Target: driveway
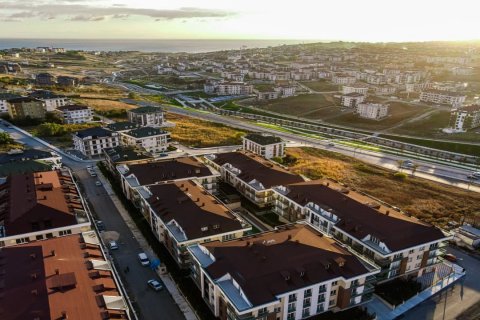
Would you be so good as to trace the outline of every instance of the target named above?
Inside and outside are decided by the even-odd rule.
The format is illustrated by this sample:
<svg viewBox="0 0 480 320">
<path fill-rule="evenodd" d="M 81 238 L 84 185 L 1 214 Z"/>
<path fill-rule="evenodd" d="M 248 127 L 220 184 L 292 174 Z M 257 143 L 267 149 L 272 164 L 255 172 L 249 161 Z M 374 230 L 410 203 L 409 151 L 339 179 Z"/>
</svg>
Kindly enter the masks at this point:
<svg viewBox="0 0 480 320">
<path fill-rule="evenodd" d="M 405 314 L 403 319 L 408 320 L 416 320 L 420 319 L 431 320 L 443 320 L 454 319 L 471 306 L 480 303 L 480 273 L 479 271 L 480 261 L 456 249 L 449 248 L 448 252 L 454 254 L 459 260 L 458 264 L 466 269 L 466 276 L 455 285 L 453 291 L 449 289 L 444 291 L 424 302 Z"/>
</svg>

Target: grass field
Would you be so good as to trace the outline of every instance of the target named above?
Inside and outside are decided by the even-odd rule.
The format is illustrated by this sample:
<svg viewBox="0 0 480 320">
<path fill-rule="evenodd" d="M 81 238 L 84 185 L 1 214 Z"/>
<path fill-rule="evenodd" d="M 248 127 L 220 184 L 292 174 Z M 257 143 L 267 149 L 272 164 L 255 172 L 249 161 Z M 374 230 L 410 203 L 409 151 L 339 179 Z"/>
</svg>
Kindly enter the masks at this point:
<svg viewBox="0 0 480 320">
<path fill-rule="evenodd" d="M 172 128 L 167 128 L 165 129 L 171 132 L 172 139 L 179 142 L 179 143 L 194 147 L 206 147 L 230 145 L 240 145 L 242 140 L 241 137 L 246 134 L 246 131 L 238 130 L 221 124 L 179 115 L 170 113 L 168 113 L 167 116 L 168 121 L 174 122 L 176 126 Z"/>
<path fill-rule="evenodd" d="M 320 80 L 316 81 L 300 82 L 304 85 L 315 91 L 322 92 L 324 92 L 339 91 L 340 87 L 340 86 L 331 83 L 325 80 Z"/>
<path fill-rule="evenodd" d="M 131 109 L 136 108 L 136 106 L 119 101 L 115 100 L 95 99 L 78 99 L 78 101 L 89 106 L 95 110 L 100 111 L 108 111 L 122 109 L 128 110 Z"/>
<path fill-rule="evenodd" d="M 344 183 L 352 187 L 400 208 L 422 220 L 442 226 L 451 220 L 460 221 L 463 215 L 470 216 L 479 215 L 480 209 L 480 194 L 457 188 L 440 184 L 419 178 L 409 177 L 404 181 L 396 179 L 391 171 L 361 162 L 353 158 L 323 150 L 311 148 L 289 148 L 286 153 L 297 160 L 291 167 L 292 171 L 303 174 L 313 179 L 328 177 Z"/>
<path fill-rule="evenodd" d="M 332 95 L 326 94 L 306 94 L 272 101 L 260 102 L 256 102 L 257 106 L 265 110 L 270 111 L 281 113 L 288 115 L 297 116 L 301 116 L 302 114 L 310 112 L 315 110 L 321 108 L 332 106 L 336 104 L 334 99 Z"/>
<path fill-rule="evenodd" d="M 344 114 L 333 118 L 329 118 L 327 122 L 338 125 L 354 127 L 359 129 L 378 130 L 387 129 L 400 123 L 401 121 L 412 118 L 428 111 L 429 107 L 417 106 L 401 102 L 390 102 L 389 117 L 379 121 L 375 120 L 363 119 L 352 113 Z"/>
</svg>

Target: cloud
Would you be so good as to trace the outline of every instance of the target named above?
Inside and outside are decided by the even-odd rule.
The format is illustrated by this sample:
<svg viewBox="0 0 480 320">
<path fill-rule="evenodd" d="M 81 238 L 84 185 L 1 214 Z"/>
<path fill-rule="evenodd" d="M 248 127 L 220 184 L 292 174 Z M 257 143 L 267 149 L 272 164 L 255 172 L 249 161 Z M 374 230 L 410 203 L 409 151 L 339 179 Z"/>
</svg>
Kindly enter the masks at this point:
<svg viewBox="0 0 480 320">
<path fill-rule="evenodd" d="M 83 4 L 82 0 L 52 1 L 35 1 L 31 0 L 19 1 L 10 1 L 0 0 L 0 9 L 4 14 L 4 19 L 26 19 L 31 18 L 50 19 L 58 17 L 66 17 L 67 20 L 78 21 L 100 21 L 110 17 L 117 19 L 126 19 L 131 16 L 140 16 L 149 17 L 158 20 L 184 19 L 201 18 L 218 18 L 227 17 L 235 14 L 232 12 L 191 7 L 187 7 L 175 9 L 163 9 L 133 8 L 118 4 L 107 6 L 96 4 Z"/>
</svg>

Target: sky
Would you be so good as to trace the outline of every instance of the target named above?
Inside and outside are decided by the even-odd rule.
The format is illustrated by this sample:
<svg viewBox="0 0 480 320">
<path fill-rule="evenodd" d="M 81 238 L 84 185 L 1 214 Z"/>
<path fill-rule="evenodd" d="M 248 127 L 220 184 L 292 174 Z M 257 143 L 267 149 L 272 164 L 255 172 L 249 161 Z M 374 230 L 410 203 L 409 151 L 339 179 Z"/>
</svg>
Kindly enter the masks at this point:
<svg viewBox="0 0 480 320">
<path fill-rule="evenodd" d="M 292 1 L 276 0 L 74 0 L 0 0 L 0 38 L 6 38 L 129 39 L 279 39 L 369 41 L 379 42 L 388 41 L 464 40 L 480 39 L 480 1 L 474 0 L 327 0 L 298 0 Z"/>
</svg>

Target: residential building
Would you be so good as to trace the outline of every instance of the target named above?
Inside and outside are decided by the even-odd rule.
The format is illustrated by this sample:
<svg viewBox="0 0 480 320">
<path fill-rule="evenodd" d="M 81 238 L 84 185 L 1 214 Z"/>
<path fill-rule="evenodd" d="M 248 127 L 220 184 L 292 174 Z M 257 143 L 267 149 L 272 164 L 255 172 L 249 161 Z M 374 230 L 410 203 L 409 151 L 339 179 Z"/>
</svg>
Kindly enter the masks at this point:
<svg viewBox="0 0 480 320">
<path fill-rule="evenodd" d="M 472 129 L 480 126 L 480 105 L 471 105 L 452 110 L 451 117 L 453 120 L 453 125 L 449 128 L 452 133 L 460 132 L 464 132 L 470 129 Z"/>
<path fill-rule="evenodd" d="M 8 100 L 17 98 L 21 98 L 22 96 L 15 94 L 10 93 L 6 92 L 8 93 L 0 93 L 0 114 L 4 114 L 8 113 L 8 103 L 7 105 Z"/>
<path fill-rule="evenodd" d="M 369 119 L 376 120 L 380 120 L 388 116 L 389 107 L 387 104 L 373 103 L 361 103 L 356 106 L 356 110 L 355 112 L 359 117 Z"/>
<path fill-rule="evenodd" d="M 474 250 L 480 247 L 480 229 L 474 227 L 470 225 L 464 225 L 456 229 L 454 235 L 453 241 L 458 245 Z"/>
<path fill-rule="evenodd" d="M 163 109 L 159 107 L 147 106 L 145 107 L 141 107 L 133 109 L 127 111 L 128 119 L 130 122 L 135 123 L 141 126 L 160 127 L 164 124 L 165 118 Z"/>
<path fill-rule="evenodd" d="M 87 123 L 92 121 L 93 117 L 93 113 L 92 109 L 87 106 L 83 105 L 78 105 L 68 105 L 57 107 L 57 111 L 60 115 L 64 123 L 71 124 Z"/>
<path fill-rule="evenodd" d="M 44 90 L 38 90 L 29 94 L 29 97 L 44 101 L 45 105 L 45 110 L 48 112 L 52 112 L 56 110 L 57 108 L 68 105 L 71 103 L 70 99 L 63 95 L 56 94 L 50 91 Z"/>
<path fill-rule="evenodd" d="M 102 155 L 103 149 L 107 148 L 111 148 L 120 145 L 120 134 L 116 132 L 111 131 L 104 128 L 96 127 L 76 132 L 73 136 L 74 149 L 80 151 L 84 155 L 89 158 L 97 156 Z"/>
<path fill-rule="evenodd" d="M 274 230 L 226 242 L 214 241 L 202 244 L 191 245 L 187 248 L 192 258 L 191 268 L 193 280 L 197 285 L 204 299 L 217 319 L 271 319 L 294 320 L 307 318 L 328 311 L 339 311 L 363 304 L 372 298 L 374 288 L 372 282 L 379 271 L 377 267 L 349 252 L 334 240 L 321 234 L 310 226 L 302 224 L 280 226 Z"/>
<path fill-rule="evenodd" d="M 270 159 L 276 157 L 282 158 L 285 154 L 285 142 L 279 137 L 270 134 L 254 133 L 245 135 L 242 139 L 242 144 L 244 150 L 252 152 L 265 158 Z"/>
<path fill-rule="evenodd" d="M 205 156 L 205 161 L 220 173 L 222 180 L 231 185 L 244 196 L 253 203 L 260 207 L 264 207 L 273 204 L 273 187 L 281 185 L 286 185 L 303 181 L 301 176 L 294 174 L 270 161 L 264 159 L 256 155 L 244 152 L 231 152 L 227 153 L 215 154 Z"/>
<path fill-rule="evenodd" d="M 352 92 L 341 96 L 343 97 L 341 102 L 342 106 L 352 108 L 354 108 L 359 104 L 365 101 L 366 98 L 367 97 L 362 94 L 356 92 Z"/>
<path fill-rule="evenodd" d="M 56 77 L 53 75 L 49 73 L 40 73 L 36 75 L 35 81 L 37 85 L 42 86 L 52 86 L 56 84 Z"/>
<path fill-rule="evenodd" d="M 243 82 L 207 82 L 204 87 L 204 92 L 207 93 L 221 95 L 249 95 L 253 93 L 253 86 Z"/>
<path fill-rule="evenodd" d="M 112 172 L 116 172 L 116 166 L 121 164 L 130 165 L 150 162 L 154 160 L 153 156 L 144 149 L 140 147 L 134 146 L 125 146 L 121 145 L 113 148 L 107 148 L 103 149 L 106 162 L 107 165 Z"/>
<path fill-rule="evenodd" d="M 135 146 L 140 147 L 151 153 L 158 153 L 166 151 L 169 144 L 170 137 L 170 133 L 162 130 L 158 128 L 148 127 L 143 127 L 120 133 L 121 139 L 123 145 Z"/>
<path fill-rule="evenodd" d="M 9 115 L 12 119 L 21 119 L 25 118 L 38 119 L 44 119 L 46 114 L 45 105 L 43 101 L 36 99 L 28 97 L 21 97 L 19 98 L 14 98 L 7 100 L 8 111 Z"/>
<path fill-rule="evenodd" d="M 281 186 L 274 188 L 275 205 L 274 210 L 277 214 L 290 221 L 305 220 L 315 228 L 324 234 L 332 236 L 341 242 L 349 246 L 365 258 L 380 266 L 381 272 L 378 277 L 380 281 L 407 274 L 415 276 L 432 271 L 439 261 L 438 257 L 444 254 L 444 248 L 452 237 L 441 229 L 400 212 L 396 209 L 385 205 L 370 197 L 356 192 L 330 180 L 323 181 L 310 181 Z"/>
<path fill-rule="evenodd" d="M 375 94 L 380 96 L 385 95 L 391 95 L 395 94 L 396 90 L 396 87 L 388 85 L 381 85 L 383 86 L 379 86 L 375 87 Z"/>
<path fill-rule="evenodd" d="M 453 107 L 460 107 L 464 102 L 466 98 L 465 94 L 454 92 L 445 91 L 439 90 L 434 90 L 433 89 L 429 90 L 421 91 L 420 100 L 424 102 L 428 102 L 438 104 L 443 104 L 450 105 Z"/>
<path fill-rule="evenodd" d="M 90 222 L 84 201 L 68 169 L 13 175 L 1 180 L 0 189 L 0 247 L 9 247 L 19 244 L 37 241 L 70 234 L 76 234 L 90 230 Z"/>
<path fill-rule="evenodd" d="M 217 179 L 220 174 L 194 157 L 181 157 L 177 158 L 156 161 L 147 163 L 135 164 L 131 165 L 127 164 L 121 164 L 116 167 L 117 171 L 120 175 L 122 189 L 126 197 L 133 202 L 136 206 L 140 206 L 138 189 L 143 186 L 147 186 L 164 183 L 168 181 L 173 182 L 189 180 L 193 180 L 202 185 L 208 192 L 215 193 L 217 190 Z"/>
<path fill-rule="evenodd" d="M 212 241 L 224 241 L 241 237 L 246 232 L 251 230 L 251 226 L 239 220 L 229 209 L 201 187 L 198 183 L 191 180 L 182 180 L 184 181 L 171 182 L 143 187 L 139 190 L 142 197 L 142 211 L 147 218 L 157 239 L 164 244 L 176 262 L 182 267 L 187 267 L 190 261 L 186 246 Z"/>
<path fill-rule="evenodd" d="M 130 122 L 128 121 L 122 121 L 120 122 L 114 122 L 109 124 L 108 123 L 106 127 L 110 130 L 118 132 L 124 132 L 139 128 L 140 126 L 139 124 Z"/>
<path fill-rule="evenodd" d="M 68 76 L 58 76 L 57 78 L 57 82 L 58 86 L 65 87 L 74 87 L 78 85 L 79 81 L 77 78 Z"/>
<path fill-rule="evenodd" d="M 23 71 L 21 67 L 20 64 L 11 62 L 0 62 L 0 73 L 11 74 L 16 74 Z"/>
<path fill-rule="evenodd" d="M 455 67 L 451 70 L 454 75 L 467 75 L 467 76 L 475 74 L 474 73 L 474 68 L 472 67 Z"/>
<path fill-rule="evenodd" d="M 351 85 L 355 83 L 357 79 L 355 77 L 347 75 L 338 75 L 338 74 L 332 76 L 332 81 L 334 84 L 341 85 Z"/>
<path fill-rule="evenodd" d="M 52 170 L 56 170 L 61 168 L 62 166 L 61 156 L 56 153 L 52 151 L 47 151 L 35 149 L 27 149 L 23 150 L 17 149 L 19 150 L 12 150 L 7 153 L 0 153 L 0 165 L 9 164 L 17 164 L 27 161 L 34 160 L 38 160 L 46 162 L 51 165 Z"/>
<path fill-rule="evenodd" d="M 22 244 L 2 249 L 0 255 L 2 262 L 2 273 L 1 277 L 3 286 L 2 293 L 2 320 L 30 319 L 87 319 L 92 320 L 115 319 L 130 319 L 128 306 L 121 292 L 121 285 L 117 276 L 113 271 L 106 253 L 102 248 L 95 232 L 91 231 Z"/>
<path fill-rule="evenodd" d="M 342 94 L 345 95 L 352 93 L 357 93 L 362 95 L 367 96 L 368 91 L 368 87 L 363 85 L 344 85 L 342 88 Z"/>
</svg>

